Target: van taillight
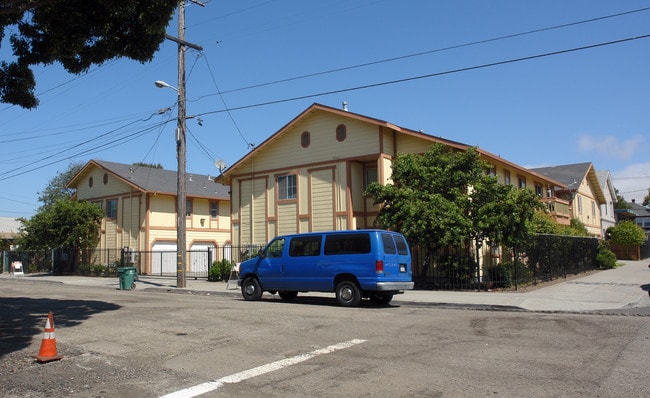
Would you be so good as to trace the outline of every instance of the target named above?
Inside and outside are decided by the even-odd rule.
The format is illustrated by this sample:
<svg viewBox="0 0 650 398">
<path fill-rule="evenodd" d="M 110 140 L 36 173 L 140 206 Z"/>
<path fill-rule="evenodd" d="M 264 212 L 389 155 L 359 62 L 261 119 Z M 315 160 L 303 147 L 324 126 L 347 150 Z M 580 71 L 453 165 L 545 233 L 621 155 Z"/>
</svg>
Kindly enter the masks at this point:
<svg viewBox="0 0 650 398">
<path fill-rule="evenodd" d="M 384 270 L 384 264 L 382 260 L 377 260 L 376 263 L 376 273 L 379 274 L 383 274 Z"/>
</svg>

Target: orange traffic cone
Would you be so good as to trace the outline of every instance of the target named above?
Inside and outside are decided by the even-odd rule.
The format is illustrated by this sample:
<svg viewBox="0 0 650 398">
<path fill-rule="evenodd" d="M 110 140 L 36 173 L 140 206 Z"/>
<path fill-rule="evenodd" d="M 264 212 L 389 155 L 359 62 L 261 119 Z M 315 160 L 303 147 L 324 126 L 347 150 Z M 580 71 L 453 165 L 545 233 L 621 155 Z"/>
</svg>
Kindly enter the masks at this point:
<svg viewBox="0 0 650 398">
<path fill-rule="evenodd" d="M 57 355 L 56 341 L 55 336 L 55 330 L 53 322 L 53 316 L 51 312 L 49 312 L 40 349 L 39 354 L 32 357 L 41 363 L 48 362 L 61 359 L 63 356 Z"/>
</svg>

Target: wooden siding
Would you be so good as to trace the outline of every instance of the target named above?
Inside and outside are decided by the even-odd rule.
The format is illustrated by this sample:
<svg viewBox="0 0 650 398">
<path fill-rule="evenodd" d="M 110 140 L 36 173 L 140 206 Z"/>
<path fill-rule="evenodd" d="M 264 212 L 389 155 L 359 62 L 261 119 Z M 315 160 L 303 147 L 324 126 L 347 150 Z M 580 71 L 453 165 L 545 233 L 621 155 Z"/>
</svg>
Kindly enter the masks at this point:
<svg viewBox="0 0 650 398">
<path fill-rule="evenodd" d="M 326 231 L 334 229 L 334 221 L 333 217 L 334 211 L 333 176 L 333 170 L 329 169 L 313 171 L 310 175 L 310 181 L 311 191 L 310 195 L 311 201 L 311 205 L 312 231 Z"/>
</svg>

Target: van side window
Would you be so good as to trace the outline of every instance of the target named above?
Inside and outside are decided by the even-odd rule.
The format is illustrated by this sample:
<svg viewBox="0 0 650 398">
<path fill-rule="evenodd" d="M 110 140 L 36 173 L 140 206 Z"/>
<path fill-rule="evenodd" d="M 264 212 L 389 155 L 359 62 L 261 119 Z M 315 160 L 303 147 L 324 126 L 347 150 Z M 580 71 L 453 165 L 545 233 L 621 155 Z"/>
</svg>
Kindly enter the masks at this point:
<svg viewBox="0 0 650 398">
<path fill-rule="evenodd" d="M 400 255 L 408 255 L 408 246 L 406 241 L 403 236 L 395 235 L 397 236 L 394 236 L 397 247 L 398 253 Z"/>
<path fill-rule="evenodd" d="M 320 256 L 320 251 L 322 236 L 318 236 L 297 237 L 291 238 L 289 249 L 289 256 L 293 257 L 312 256 Z"/>
<path fill-rule="evenodd" d="M 392 236 L 389 234 L 382 234 L 382 240 L 384 248 L 384 253 L 387 254 L 396 254 L 397 252 Z"/>
<path fill-rule="evenodd" d="M 285 240 L 284 238 L 280 238 L 273 241 L 267 246 L 264 252 L 265 257 L 282 257 L 284 244 Z"/>
<path fill-rule="evenodd" d="M 336 235 L 338 234 L 327 235 L 325 241 L 325 246 L 324 255 L 330 255 L 355 254 L 365 254 L 370 253 L 370 238 L 368 233 L 360 233 L 358 234 L 344 234 Z"/>
</svg>

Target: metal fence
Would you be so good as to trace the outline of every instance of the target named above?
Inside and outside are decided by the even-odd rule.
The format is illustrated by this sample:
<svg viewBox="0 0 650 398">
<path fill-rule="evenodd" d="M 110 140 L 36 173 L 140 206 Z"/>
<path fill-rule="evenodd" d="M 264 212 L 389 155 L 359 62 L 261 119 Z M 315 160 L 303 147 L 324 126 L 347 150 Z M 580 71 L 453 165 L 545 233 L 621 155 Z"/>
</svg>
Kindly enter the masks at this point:
<svg viewBox="0 0 650 398">
<path fill-rule="evenodd" d="M 479 265 L 474 258 L 471 247 L 447 248 L 429 254 L 418 248 L 413 248 L 413 279 L 418 289 L 490 289 L 494 288 L 509 289 L 564 277 L 599 268 L 596 259 L 598 251 L 598 239 L 550 235 L 536 235 L 526 247 L 519 250 L 516 256 L 505 253 L 499 248 L 495 248 L 484 254 Z M 87 250 L 74 253 L 64 250 L 51 250 L 32 252 L 17 251 L 3 252 L 2 257 L 6 272 L 11 261 L 22 261 L 26 273 L 42 272 L 65 273 L 99 276 L 117 276 L 117 267 L 128 266 L 136 267 L 139 273 L 167 277 L 177 277 L 177 251 L 135 251 L 131 249 L 104 249 L 100 250 Z M 246 245 L 241 247 L 227 246 L 205 250 L 187 251 L 186 267 L 186 278 L 208 278 L 210 269 L 215 262 L 222 262 L 221 266 L 238 263 L 256 255 L 263 245 Z"/>
<path fill-rule="evenodd" d="M 590 238 L 550 235 L 535 235 L 525 247 L 518 250 L 516 256 L 500 248 L 491 248 L 489 254 L 483 254 L 480 265 L 475 261 L 471 247 L 455 248 L 445 248 L 430 254 L 416 247 L 413 251 L 413 266 L 416 288 L 423 289 L 454 290 L 516 289 L 522 286 L 531 285 L 597 269 L 598 239 Z"/>
<path fill-rule="evenodd" d="M 138 273 L 167 277 L 177 277 L 177 251 L 138 251 L 131 249 L 90 249 L 77 251 L 58 249 L 48 249 L 39 251 L 2 251 L 2 265 L 1 270 L 8 273 L 11 262 L 16 261 L 21 261 L 26 273 L 48 272 L 55 274 L 78 274 L 92 276 L 117 276 L 117 268 L 127 266 L 137 267 Z M 211 267 L 215 262 L 224 260 L 228 264 L 235 264 L 256 255 L 263 245 L 246 245 L 241 247 L 235 246 L 226 246 L 205 250 L 187 250 L 186 255 L 186 277 L 195 278 L 207 278 Z"/>
</svg>

